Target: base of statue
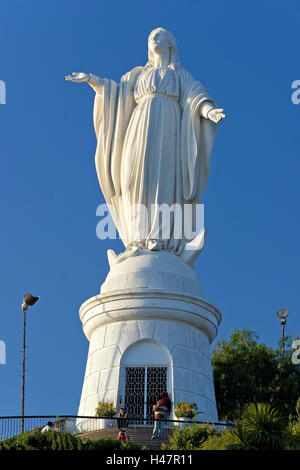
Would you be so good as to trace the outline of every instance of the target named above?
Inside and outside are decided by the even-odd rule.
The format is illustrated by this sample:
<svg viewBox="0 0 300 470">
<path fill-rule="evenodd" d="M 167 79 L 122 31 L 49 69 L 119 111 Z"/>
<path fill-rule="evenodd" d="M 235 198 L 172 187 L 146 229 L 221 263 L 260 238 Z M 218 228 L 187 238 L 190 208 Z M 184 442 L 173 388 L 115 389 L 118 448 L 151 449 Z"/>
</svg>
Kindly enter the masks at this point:
<svg viewBox="0 0 300 470">
<path fill-rule="evenodd" d="M 165 251 L 156 252 L 146 251 L 139 256 L 130 257 L 112 267 L 101 289 L 100 294 L 88 299 L 79 309 L 84 332 L 90 343 L 85 375 L 78 416 L 94 416 L 98 401 L 112 402 L 118 411 L 120 407 L 126 407 L 129 419 L 136 419 L 136 423 L 144 424 L 153 417 L 152 405 L 160 398 L 163 391 L 167 391 L 173 405 L 170 419 L 175 419 L 174 408 L 177 402 L 197 403 L 201 421 L 216 421 L 218 418 L 216 406 L 209 346 L 215 337 L 221 320 L 221 313 L 212 303 L 202 298 L 202 290 L 194 270 L 177 256 Z M 80 430 L 80 420 L 77 424 Z"/>
</svg>

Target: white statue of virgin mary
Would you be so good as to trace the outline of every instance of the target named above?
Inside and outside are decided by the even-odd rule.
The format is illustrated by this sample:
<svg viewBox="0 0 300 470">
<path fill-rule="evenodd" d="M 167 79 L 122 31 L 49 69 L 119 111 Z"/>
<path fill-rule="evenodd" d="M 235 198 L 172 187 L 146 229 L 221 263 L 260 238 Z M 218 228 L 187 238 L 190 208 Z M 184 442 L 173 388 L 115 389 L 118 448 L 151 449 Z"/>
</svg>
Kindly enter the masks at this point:
<svg viewBox="0 0 300 470">
<path fill-rule="evenodd" d="M 108 205 L 113 219 L 126 248 L 125 257 L 135 254 L 141 250 L 167 250 L 181 257 L 187 262 L 192 262 L 203 247 L 204 241 L 204 230 L 192 240 L 186 237 L 183 228 L 188 224 L 193 225 L 196 211 L 186 211 L 189 215 L 189 220 L 184 220 L 184 205 L 194 209 L 200 202 L 209 177 L 210 157 L 218 122 L 225 117 L 222 109 L 218 109 L 202 84 L 194 80 L 188 71 L 181 67 L 175 39 L 172 33 L 163 28 L 157 28 L 150 33 L 148 40 L 148 61 L 146 65 L 137 67 L 125 74 L 118 84 L 112 80 L 100 78 L 92 74 L 74 73 L 65 78 L 74 82 L 87 82 L 96 92 L 94 106 L 94 126 L 97 139 L 97 148 L 95 157 L 97 173 L 101 189 Z M 162 214 L 162 208 L 169 208 L 168 224 Z"/>
</svg>

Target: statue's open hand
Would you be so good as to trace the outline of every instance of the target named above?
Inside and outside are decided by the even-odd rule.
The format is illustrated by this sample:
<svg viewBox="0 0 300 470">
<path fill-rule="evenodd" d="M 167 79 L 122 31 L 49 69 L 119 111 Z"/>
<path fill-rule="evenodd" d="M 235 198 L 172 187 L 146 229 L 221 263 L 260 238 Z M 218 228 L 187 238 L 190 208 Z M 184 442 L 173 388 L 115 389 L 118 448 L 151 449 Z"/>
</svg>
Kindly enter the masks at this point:
<svg viewBox="0 0 300 470">
<path fill-rule="evenodd" d="M 224 118 L 227 116 L 223 113 L 224 109 L 220 109 L 216 108 L 214 109 L 212 109 L 208 112 L 207 117 L 209 119 L 217 124 Z"/>
<path fill-rule="evenodd" d="M 65 80 L 74 81 L 72 82 L 78 83 L 85 82 L 89 80 L 89 74 L 83 73 L 78 73 L 74 72 L 70 75 L 65 76 Z"/>
</svg>

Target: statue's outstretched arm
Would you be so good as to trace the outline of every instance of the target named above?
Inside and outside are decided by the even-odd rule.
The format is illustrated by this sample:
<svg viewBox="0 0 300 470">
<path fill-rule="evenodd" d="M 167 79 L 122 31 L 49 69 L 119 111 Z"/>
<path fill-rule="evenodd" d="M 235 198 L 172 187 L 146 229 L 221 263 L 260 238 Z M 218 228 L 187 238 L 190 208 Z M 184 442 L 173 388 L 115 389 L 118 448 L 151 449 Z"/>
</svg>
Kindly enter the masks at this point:
<svg viewBox="0 0 300 470">
<path fill-rule="evenodd" d="M 223 119 L 227 116 L 223 113 L 224 109 L 219 108 L 215 108 L 211 102 L 210 101 L 206 101 L 201 105 L 200 110 L 200 115 L 205 118 L 209 119 L 217 124 Z"/>
<path fill-rule="evenodd" d="M 99 77 L 93 74 L 89 73 L 90 74 L 84 73 L 80 73 L 74 72 L 70 75 L 65 76 L 65 79 L 72 82 L 77 83 L 87 82 L 94 90 L 97 93 L 101 92 L 103 88 L 104 83 L 102 79 Z"/>
</svg>

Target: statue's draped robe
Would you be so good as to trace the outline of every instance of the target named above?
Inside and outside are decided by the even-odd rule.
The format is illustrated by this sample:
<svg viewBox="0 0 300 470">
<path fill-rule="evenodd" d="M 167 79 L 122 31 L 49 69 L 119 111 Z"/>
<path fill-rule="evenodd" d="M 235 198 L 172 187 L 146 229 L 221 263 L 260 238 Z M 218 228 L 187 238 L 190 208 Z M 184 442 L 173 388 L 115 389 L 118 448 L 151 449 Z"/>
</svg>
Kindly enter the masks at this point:
<svg viewBox="0 0 300 470">
<path fill-rule="evenodd" d="M 123 76 L 119 84 L 107 79 L 102 80 L 95 97 L 94 110 L 94 125 L 98 143 L 95 157 L 97 174 L 101 188 L 117 228 L 125 246 L 138 242 L 146 246 L 148 241 L 152 239 L 164 241 L 164 248 L 177 254 L 181 252 L 188 241 L 180 229 L 188 222 L 183 220 L 183 205 L 188 204 L 194 206 L 200 202 L 209 177 L 210 156 L 217 128 L 216 124 L 201 116 L 201 105 L 205 102 L 212 101 L 200 82 L 194 80 L 185 69 L 138 67 Z M 163 203 L 174 209 L 171 219 L 170 231 L 163 225 L 158 209 Z"/>
</svg>

